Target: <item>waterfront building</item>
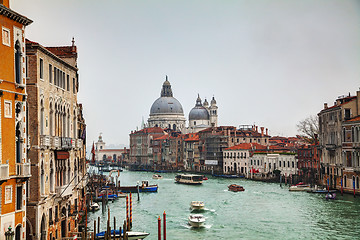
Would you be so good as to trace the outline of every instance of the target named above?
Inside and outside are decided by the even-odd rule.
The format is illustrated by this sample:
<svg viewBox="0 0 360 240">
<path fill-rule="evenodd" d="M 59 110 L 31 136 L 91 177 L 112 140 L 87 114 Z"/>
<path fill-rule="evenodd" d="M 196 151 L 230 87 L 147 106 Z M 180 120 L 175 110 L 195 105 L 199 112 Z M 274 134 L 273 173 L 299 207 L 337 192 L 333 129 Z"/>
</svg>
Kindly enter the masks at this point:
<svg viewBox="0 0 360 240">
<path fill-rule="evenodd" d="M 258 173 L 261 177 L 271 177 L 276 175 L 276 170 L 278 170 L 281 175 L 285 177 L 292 177 L 297 174 L 297 162 L 296 153 L 284 152 L 273 152 L 269 151 L 264 151 L 254 152 L 250 159 L 249 170 L 250 168 L 251 177 L 254 177 L 254 173 Z"/>
<path fill-rule="evenodd" d="M 86 136 L 85 127 L 85 121 L 82 115 L 82 105 L 78 104 L 77 99 L 79 84 L 77 61 L 77 50 L 73 40 L 71 46 L 53 47 L 45 47 L 38 43 L 26 40 L 28 108 L 28 132 L 30 140 L 28 156 L 32 163 L 31 167 L 32 175 L 28 185 L 27 204 L 27 218 L 28 224 L 26 239 L 57 239 L 70 237 L 72 232 L 79 232 L 84 225 L 79 224 L 84 215 L 86 197 L 86 177 L 85 140 Z"/>
<path fill-rule="evenodd" d="M 337 98 L 333 106 L 329 107 L 327 103 L 324 103 L 324 108 L 318 113 L 319 121 L 319 142 L 321 153 L 321 164 L 322 182 L 325 186 L 329 181 L 330 188 L 341 189 L 341 183 L 343 183 L 343 187 L 345 191 L 352 191 L 354 183 L 356 188 L 356 178 L 359 174 L 359 169 L 356 164 L 356 162 L 353 162 L 354 156 L 358 156 L 357 144 L 358 140 L 355 136 L 356 123 L 356 119 L 360 114 L 360 91 L 356 91 L 356 96 L 341 96 Z"/>
<path fill-rule="evenodd" d="M 199 134 L 195 133 L 189 133 L 184 136 L 183 145 L 184 143 L 184 166 L 185 170 L 199 172 L 201 164 L 200 163 L 199 139 Z"/>
<path fill-rule="evenodd" d="M 250 158 L 252 154 L 256 151 L 262 150 L 266 150 L 268 146 L 261 145 L 257 143 L 242 143 L 237 145 L 224 149 L 223 154 L 224 164 L 223 169 L 223 173 L 226 174 L 233 174 L 240 175 L 248 177 L 250 172 Z"/>
<path fill-rule="evenodd" d="M 27 227 L 26 218 L 28 214 L 26 212 L 26 197 L 28 194 L 26 187 L 27 181 L 31 174 L 30 169 L 30 161 L 27 157 L 27 147 L 29 143 L 27 135 L 27 110 L 26 99 L 27 95 L 26 88 L 25 27 L 32 23 L 32 21 L 16 12 L 11 9 L 9 0 L 0 1 L 0 28 L 1 32 L 0 37 L 0 240 L 6 239 L 4 234 L 11 226 L 11 230 L 14 234 L 15 239 L 25 239 L 26 227 Z"/>
<path fill-rule="evenodd" d="M 153 158 L 152 149 L 150 148 L 152 140 L 157 138 L 166 134 L 166 132 L 160 127 L 148 127 L 150 128 L 145 128 L 141 130 L 132 132 L 130 134 L 130 145 L 129 166 L 132 168 L 136 168 L 153 169 L 153 162 L 154 164 Z"/>
<path fill-rule="evenodd" d="M 113 165 L 121 165 L 129 160 L 129 154 L 130 150 L 125 147 L 123 149 L 109 148 L 106 147 L 106 143 L 104 142 L 102 137 L 100 133 L 97 143 L 96 141 L 95 144 L 95 162 L 98 163 L 102 163 L 106 165 L 108 164 Z"/>
<path fill-rule="evenodd" d="M 299 180 L 303 182 L 310 183 L 314 185 L 320 183 L 320 161 L 319 146 L 317 138 L 316 138 L 314 143 L 310 145 L 303 145 L 298 147 L 297 150 L 298 170 Z"/>
</svg>

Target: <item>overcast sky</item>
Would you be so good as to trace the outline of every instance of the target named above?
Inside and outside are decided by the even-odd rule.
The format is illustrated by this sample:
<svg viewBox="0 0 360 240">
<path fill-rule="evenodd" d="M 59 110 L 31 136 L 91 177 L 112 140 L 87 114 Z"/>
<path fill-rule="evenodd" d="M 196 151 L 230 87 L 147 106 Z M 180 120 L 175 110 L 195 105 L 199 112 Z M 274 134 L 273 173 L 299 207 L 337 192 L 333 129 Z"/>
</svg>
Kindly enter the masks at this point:
<svg viewBox="0 0 360 240">
<path fill-rule="evenodd" d="M 342 0 L 226 0 L 142 0 L 104 0 L 100 1 L 88 0 L 11 0 L 11 8 L 35 21 L 26 29 L 26 37 L 45 46 L 70 45 L 73 36 L 78 49 L 78 63 L 80 78 L 79 102 L 83 103 L 87 127 L 87 142 L 91 145 L 101 131 L 106 144 L 129 145 L 129 132 L 141 126 L 142 117 L 147 120 L 152 103 L 159 97 L 162 84 L 168 74 L 174 96 L 182 104 L 187 120 L 189 111 L 194 107 L 198 92 L 203 100 L 215 96 L 218 104 L 219 125 L 229 125 L 254 124 L 268 128 L 271 135 L 293 136 L 297 134 L 296 127 L 297 122 L 320 111 L 325 101 L 331 105 L 338 96 L 350 93 L 354 95 L 360 86 L 360 1 Z"/>
</svg>

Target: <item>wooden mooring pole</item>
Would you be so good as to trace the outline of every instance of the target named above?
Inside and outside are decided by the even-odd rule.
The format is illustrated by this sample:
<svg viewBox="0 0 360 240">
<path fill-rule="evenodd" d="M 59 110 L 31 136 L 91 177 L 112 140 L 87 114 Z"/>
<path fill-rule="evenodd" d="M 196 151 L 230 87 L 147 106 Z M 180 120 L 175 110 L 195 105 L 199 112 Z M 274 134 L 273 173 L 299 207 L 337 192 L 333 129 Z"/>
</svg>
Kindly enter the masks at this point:
<svg viewBox="0 0 360 240">
<path fill-rule="evenodd" d="M 158 240 L 161 240 L 161 219 L 159 215 L 158 220 Z"/>
<path fill-rule="evenodd" d="M 164 210 L 163 217 L 163 240 L 166 240 L 166 214 Z"/>
</svg>

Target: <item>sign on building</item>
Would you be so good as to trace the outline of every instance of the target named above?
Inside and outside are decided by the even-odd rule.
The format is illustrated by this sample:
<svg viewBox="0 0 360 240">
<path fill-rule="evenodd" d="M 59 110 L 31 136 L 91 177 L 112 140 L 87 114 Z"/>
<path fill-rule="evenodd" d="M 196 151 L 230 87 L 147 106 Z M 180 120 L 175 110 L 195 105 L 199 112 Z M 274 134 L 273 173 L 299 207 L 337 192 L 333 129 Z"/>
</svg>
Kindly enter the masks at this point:
<svg viewBox="0 0 360 240">
<path fill-rule="evenodd" d="M 218 165 L 218 160 L 205 160 L 205 165 Z"/>
</svg>

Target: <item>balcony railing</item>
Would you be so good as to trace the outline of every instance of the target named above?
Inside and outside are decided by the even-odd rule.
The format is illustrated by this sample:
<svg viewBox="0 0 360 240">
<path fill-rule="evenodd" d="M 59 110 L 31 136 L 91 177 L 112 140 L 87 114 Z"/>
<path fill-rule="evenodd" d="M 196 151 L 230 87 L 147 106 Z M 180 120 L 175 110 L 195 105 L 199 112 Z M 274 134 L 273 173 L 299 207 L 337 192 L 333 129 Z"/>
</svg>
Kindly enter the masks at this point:
<svg viewBox="0 0 360 240">
<path fill-rule="evenodd" d="M 72 195 L 73 191 L 74 190 L 72 190 L 74 186 L 72 184 L 68 185 L 67 184 L 65 185 L 56 187 L 56 193 L 59 197 L 63 197 L 67 196 Z"/>
<path fill-rule="evenodd" d="M 53 149 L 57 149 L 61 147 L 61 144 L 60 137 L 55 136 L 51 138 L 51 146 Z"/>
<path fill-rule="evenodd" d="M 77 148 L 81 149 L 83 145 L 83 143 L 82 139 L 77 139 L 76 142 L 76 148 Z"/>
<path fill-rule="evenodd" d="M 45 148 L 50 147 L 50 136 L 46 135 L 41 135 L 40 138 L 40 146 L 41 148 Z"/>
<path fill-rule="evenodd" d="M 9 165 L 7 164 L 0 164 L 0 181 L 4 181 L 8 179 L 9 179 Z"/>
<path fill-rule="evenodd" d="M 334 144 L 326 144 L 325 146 L 327 150 L 328 150 L 332 151 L 336 149 L 336 145 Z"/>
<path fill-rule="evenodd" d="M 31 167 L 30 163 L 16 163 L 16 173 L 17 177 L 30 177 L 31 175 Z"/>
<path fill-rule="evenodd" d="M 73 146 L 73 142 L 71 138 L 65 137 L 61 137 L 61 147 L 64 149 L 71 149 Z"/>
</svg>

